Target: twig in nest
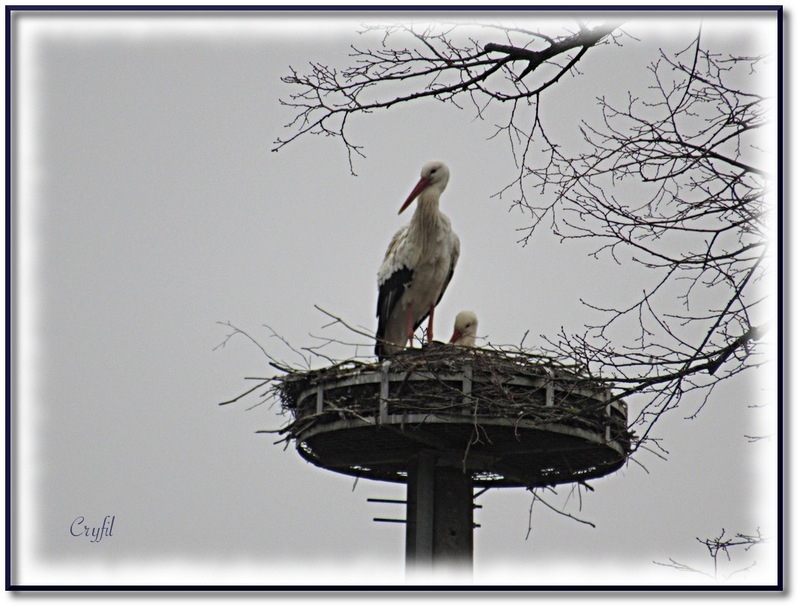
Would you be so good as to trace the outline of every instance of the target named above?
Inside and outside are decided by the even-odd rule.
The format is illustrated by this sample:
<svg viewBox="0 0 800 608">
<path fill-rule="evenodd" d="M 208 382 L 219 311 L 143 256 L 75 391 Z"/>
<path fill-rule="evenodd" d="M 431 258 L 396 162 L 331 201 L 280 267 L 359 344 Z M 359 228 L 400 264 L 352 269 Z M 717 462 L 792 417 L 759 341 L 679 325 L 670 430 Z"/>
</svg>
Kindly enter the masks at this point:
<svg viewBox="0 0 800 608">
<path fill-rule="evenodd" d="M 256 390 L 271 382 L 277 378 L 271 378 L 261 379 L 263 381 L 234 398 L 219 403 L 220 406 L 230 404 L 235 402 Z M 245 378 L 247 381 L 254 378 Z"/>
<path fill-rule="evenodd" d="M 353 332 L 366 337 L 373 341 L 376 339 L 375 334 L 352 326 L 339 317 L 327 311 L 315 304 L 314 307 L 315 308 L 332 319 L 334 321 L 322 327 L 325 328 L 338 323 Z"/>
<path fill-rule="evenodd" d="M 226 326 L 232 329 L 233 331 L 227 335 L 222 342 L 212 349 L 212 352 L 220 348 L 224 348 L 229 340 L 235 335 L 240 334 L 253 343 L 264 355 L 269 360 L 269 364 L 280 371 L 287 372 L 292 371 L 289 367 L 277 360 L 268 353 L 261 344 L 246 332 L 243 330 L 235 326 L 229 321 L 227 322 L 217 322 L 218 324 Z"/>
<path fill-rule="evenodd" d="M 301 357 L 307 369 L 311 367 L 309 359 L 300 351 L 293 346 L 282 336 L 278 334 L 273 328 L 266 324 L 263 324 L 264 327 L 268 329 L 272 332 L 272 337 L 276 338 L 280 341 L 286 346 L 293 352 Z"/>
</svg>

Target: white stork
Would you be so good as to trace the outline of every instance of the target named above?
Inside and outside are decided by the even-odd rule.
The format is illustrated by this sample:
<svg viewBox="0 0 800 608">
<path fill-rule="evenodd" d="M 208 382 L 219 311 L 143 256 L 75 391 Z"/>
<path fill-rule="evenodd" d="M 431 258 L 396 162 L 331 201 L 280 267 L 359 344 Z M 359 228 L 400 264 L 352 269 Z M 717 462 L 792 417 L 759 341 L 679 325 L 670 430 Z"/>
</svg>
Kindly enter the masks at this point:
<svg viewBox="0 0 800 608">
<path fill-rule="evenodd" d="M 400 214 L 417 198 L 416 210 L 409 223 L 396 232 L 390 243 L 378 274 L 379 293 L 377 307 L 378 326 L 375 354 L 382 359 L 404 348 L 407 343 L 412 341 L 414 332 L 428 316 L 427 341 L 433 341 L 434 311 L 450 281 L 460 253 L 460 240 L 452 230 L 450 220 L 439 211 L 439 199 L 449 180 L 449 169 L 443 162 L 434 161 L 426 164 L 422 169 L 420 179 L 400 209 Z"/>
<path fill-rule="evenodd" d="M 449 343 L 462 346 L 474 347 L 477 334 L 478 320 L 476 314 L 472 311 L 460 311 L 455 319 L 454 326 L 454 331 Z"/>
</svg>

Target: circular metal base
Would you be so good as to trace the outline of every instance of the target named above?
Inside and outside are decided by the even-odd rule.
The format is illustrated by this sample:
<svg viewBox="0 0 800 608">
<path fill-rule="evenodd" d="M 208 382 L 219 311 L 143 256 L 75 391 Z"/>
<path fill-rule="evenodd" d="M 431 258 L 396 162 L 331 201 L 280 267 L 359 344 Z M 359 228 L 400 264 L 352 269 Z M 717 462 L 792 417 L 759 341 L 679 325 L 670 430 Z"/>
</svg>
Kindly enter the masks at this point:
<svg viewBox="0 0 800 608">
<path fill-rule="evenodd" d="M 340 473 L 378 480 L 406 483 L 410 461 L 422 451 L 434 451 L 437 466 L 457 468 L 470 476 L 476 487 L 539 487 L 599 478 L 622 467 L 630 448 L 626 406 L 604 386 L 571 372 L 524 361 L 500 353 L 469 349 L 443 348 L 388 360 L 379 365 L 362 364 L 351 369 L 338 366 L 293 377 L 286 387 L 286 403 L 296 419 L 288 429 L 301 456 L 313 464 Z"/>
<path fill-rule="evenodd" d="M 387 421 L 379 425 L 362 421 L 341 421 L 320 425 L 298 437 L 297 449 L 304 458 L 315 465 L 344 474 L 384 481 L 405 482 L 409 461 L 422 450 L 436 450 L 438 465 L 458 468 L 472 475 L 475 487 L 537 487 L 601 477 L 620 468 L 625 461 L 627 450 L 626 445 L 583 430 L 557 424 L 537 425 L 503 419 L 407 415 L 404 420 Z"/>
</svg>

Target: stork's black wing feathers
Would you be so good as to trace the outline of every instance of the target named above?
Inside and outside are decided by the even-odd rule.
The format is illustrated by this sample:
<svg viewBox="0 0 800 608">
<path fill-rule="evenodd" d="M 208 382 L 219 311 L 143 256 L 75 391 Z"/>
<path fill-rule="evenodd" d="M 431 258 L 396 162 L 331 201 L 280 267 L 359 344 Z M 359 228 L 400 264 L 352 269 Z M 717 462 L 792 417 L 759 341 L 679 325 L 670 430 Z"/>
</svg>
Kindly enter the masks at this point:
<svg viewBox="0 0 800 608">
<path fill-rule="evenodd" d="M 376 335 L 377 340 L 375 350 L 375 354 L 380 357 L 382 353 L 382 342 L 385 338 L 386 326 L 389 320 L 391 314 L 404 292 L 412 281 L 414 272 L 410 268 L 403 266 L 395 271 L 379 286 L 379 290 L 376 315 L 378 318 L 378 327 Z"/>
</svg>

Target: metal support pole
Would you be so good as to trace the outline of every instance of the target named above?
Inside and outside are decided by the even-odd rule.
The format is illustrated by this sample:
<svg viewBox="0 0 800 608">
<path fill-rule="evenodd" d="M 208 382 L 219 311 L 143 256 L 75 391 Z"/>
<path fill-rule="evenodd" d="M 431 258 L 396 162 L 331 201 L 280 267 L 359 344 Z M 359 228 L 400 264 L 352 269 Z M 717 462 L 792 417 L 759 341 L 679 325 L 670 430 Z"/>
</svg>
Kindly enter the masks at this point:
<svg viewBox="0 0 800 608">
<path fill-rule="evenodd" d="M 431 451 L 422 451 L 415 456 L 409 464 L 407 482 L 406 547 L 406 562 L 407 570 L 423 571 L 432 569 L 433 559 L 433 503 L 435 454 Z"/>
<path fill-rule="evenodd" d="M 473 489 L 471 477 L 458 468 L 436 466 L 436 452 L 426 449 L 417 454 L 409 464 L 407 481 L 406 560 L 407 572 L 430 573 L 437 565 L 461 571 L 472 569 L 473 549 Z"/>
</svg>

